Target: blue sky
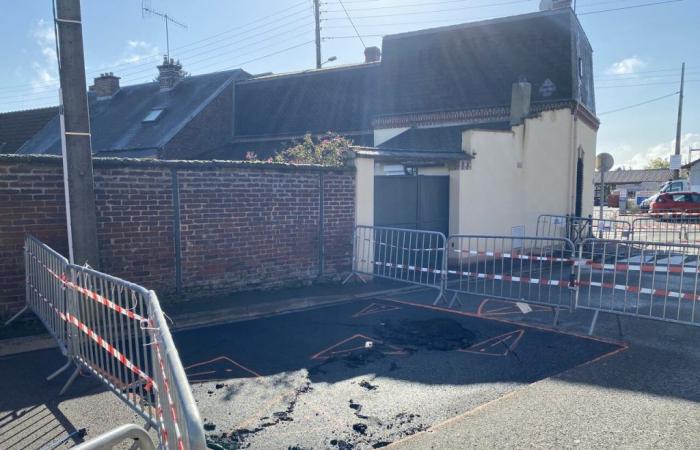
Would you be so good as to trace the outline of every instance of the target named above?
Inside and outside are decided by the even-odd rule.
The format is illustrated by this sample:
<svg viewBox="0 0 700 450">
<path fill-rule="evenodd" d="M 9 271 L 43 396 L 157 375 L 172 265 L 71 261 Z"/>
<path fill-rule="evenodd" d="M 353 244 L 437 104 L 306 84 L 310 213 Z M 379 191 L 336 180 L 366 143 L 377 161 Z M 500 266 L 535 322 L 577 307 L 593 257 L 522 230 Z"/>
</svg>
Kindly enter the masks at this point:
<svg viewBox="0 0 700 450">
<path fill-rule="evenodd" d="M 681 61 L 687 65 L 682 147 L 684 154 L 691 145 L 700 148 L 700 48 L 697 25 L 700 14 L 700 0 L 686 0 L 639 8 L 632 7 L 663 0 L 577 0 L 579 17 L 593 46 L 597 109 L 602 123 L 598 136 L 598 151 L 612 152 L 618 165 L 641 168 L 649 158 L 667 156 L 673 149 L 678 98 L 672 96 L 641 106 L 613 113 L 606 112 L 670 94 L 678 90 Z M 264 2 L 248 2 L 228 0 L 144 0 L 154 9 L 167 12 L 176 19 L 187 24 L 187 29 L 170 26 L 171 54 L 182 61 L 185 70 L 193 74 L 240 67 L 252 73 L 279 72 L 311 68 L 314 64 L 312 0 L 268 0 Z M 57 104 L 57 77 L 50 0 L 13 1 L 0 0 L 3 12 L 2 42 L 9 43 L 3 47 L 0 77 L 0 112 Z M 82 0 L 87 80 L 106 70 L 122 77 L 122 85 L 152 80 L 156 74 L 155 66 L 165 51 L 165 35 L 162 19 L 141 14 L 142 0 Z M 382 46 L 380 35 L 536 11 L 540 0 L 343 0 L 366 45 Z M 332 64 L 346 64 L 363 60 L 363 47 L 337 0 L 323 0 L 323 55 L 338 57 Z M 591 13 L 616 8 L 629 8 L 615 11 Z"/>
</svg>

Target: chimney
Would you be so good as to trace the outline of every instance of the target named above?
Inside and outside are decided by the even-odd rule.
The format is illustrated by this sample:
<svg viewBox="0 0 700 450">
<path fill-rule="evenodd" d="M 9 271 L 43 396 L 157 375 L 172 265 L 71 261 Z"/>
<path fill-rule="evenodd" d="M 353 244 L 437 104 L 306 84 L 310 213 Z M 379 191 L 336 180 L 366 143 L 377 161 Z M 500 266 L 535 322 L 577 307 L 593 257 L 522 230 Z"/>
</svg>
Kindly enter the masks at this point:
<svg viewBox="0 0 700 450">
<path fill-rule="evenodd" d="M 113 96 L 120 88 L 120 84 L 119 83 L 120 77 L 114 76 L 112 72 L 102 74 L 98 77 L 94 78 L 94 84 L 89 87 L 89 91 L 94 93 L 98 99 L 109 98 Z"/>
<path fill-rule="evenodd" d="M 377 62 L 380 61 L 381 57 L 381 51 L 378 47 L 374 46 L 369 47 L 365 48 L 364 52 L 365 58 L 365 63 Z"/>
<path fill-rule="evenodd" d="M 539 7 L 540 11 L 546 11 L 567 8 L 572 8 L 572 0 L 541 0 Z"/>
<path fill-rule="evenodd" d="M 175 87 L 179 81 L 180 81 L 184 78 L 185 74 L 179 61 L 176 61 L 170 57 L 169 61 L 166 55 L 161 65 L 157 66 L 159 73 L 157 80 L 158 80 L 160 87 L 160 91 L 166 91 Z"/>
<path fill-rule="evenodd" d="M 531 97 L 531 84 L 527 82 L 521 81 L 522 82 L 513 83 L 512 88 L 512 93 L 510 109 L 510 125 L 513 126 L 522 124 L 525 117 L 529 115 L 530 111 Z"/>
</svg>

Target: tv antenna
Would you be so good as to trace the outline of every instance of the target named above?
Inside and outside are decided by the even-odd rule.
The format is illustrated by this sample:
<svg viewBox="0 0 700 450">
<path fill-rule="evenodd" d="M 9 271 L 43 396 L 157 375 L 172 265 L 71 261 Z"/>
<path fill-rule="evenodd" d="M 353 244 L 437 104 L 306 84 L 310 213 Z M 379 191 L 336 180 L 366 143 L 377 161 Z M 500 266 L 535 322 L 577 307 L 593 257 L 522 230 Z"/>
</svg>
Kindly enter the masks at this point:
<svg viewBox="0 0 700 450">
<path fill-rule="evenodd" d="M 169 23 L 173 24 L 184 29 L 187 29 L 187 25 L 181 22 L 174 19 L 166 13 L 153 9 L 150 4 L 150 0 L 143 0 L 142 3 L 142 16 L 149 15 L 154 15 L 159 17 L 163 19 L 165 25 L 166 39 L 166 59 L 170 60 L 169 33 Z"/>
</svg>

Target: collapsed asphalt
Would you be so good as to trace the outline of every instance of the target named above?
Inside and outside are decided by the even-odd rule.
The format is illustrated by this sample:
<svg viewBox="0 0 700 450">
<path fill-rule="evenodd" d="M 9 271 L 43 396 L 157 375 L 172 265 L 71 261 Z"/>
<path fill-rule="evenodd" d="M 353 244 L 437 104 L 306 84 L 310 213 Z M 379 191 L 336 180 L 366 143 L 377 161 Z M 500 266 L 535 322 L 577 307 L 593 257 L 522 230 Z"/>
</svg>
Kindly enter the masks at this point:
<svg viewBox="0 0 700 450">
<path fill-rule="evenodd" d="M 325 448 L 350 449 L 380 448 L 503 395 L 519 386 L 548 377 L 617 349 L 614 344 L 499 321 L 483 319 L 409 304 L 373 299 L 261 319 L 178 332 L 174 337 L 194 391 L 211 443 L 222 448 Z"/>
</svg>

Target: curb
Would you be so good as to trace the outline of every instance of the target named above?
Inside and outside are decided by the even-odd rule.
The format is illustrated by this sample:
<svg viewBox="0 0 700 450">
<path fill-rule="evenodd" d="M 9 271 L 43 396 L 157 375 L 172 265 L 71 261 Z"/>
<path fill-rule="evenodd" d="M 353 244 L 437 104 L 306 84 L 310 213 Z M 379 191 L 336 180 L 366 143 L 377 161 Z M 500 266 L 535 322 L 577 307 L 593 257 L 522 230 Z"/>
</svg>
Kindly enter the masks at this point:
<svg viewBox="0 0 700 450">
<path fill-rule="evenodd" d="M 302 297 L 289 299 L 282 302 L 273 302 L 267 305 L 262 305 L 258 308 L 249 306 L 234 308 L 211 310 L 194 316 L 190 314 L 171 318 L 171 328 L 173 332 L 224 324 L 319 308 L 336 304 L 378 296 L 408 292 L 423 289 L 423 286 L 409 286 L 400 288 L 388 289 L 357 294 L 308 297 Z M 33 351 L 49 349 L 57 347 L 56 341 L 49 335 L 39 335 L 5 339 L 0 341 L 0 357 L 9 356 Z"/>
</svg>

